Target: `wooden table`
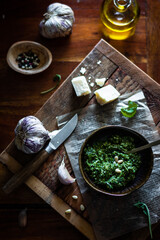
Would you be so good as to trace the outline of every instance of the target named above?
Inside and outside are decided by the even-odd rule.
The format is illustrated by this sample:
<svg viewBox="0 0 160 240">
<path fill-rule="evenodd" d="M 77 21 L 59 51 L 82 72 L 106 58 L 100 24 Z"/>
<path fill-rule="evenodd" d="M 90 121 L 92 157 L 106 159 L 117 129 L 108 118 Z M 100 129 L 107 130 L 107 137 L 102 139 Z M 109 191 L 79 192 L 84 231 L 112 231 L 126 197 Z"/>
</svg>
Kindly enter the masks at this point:
<svg viewBox="0 0 160 240">
<path fill-rule="evenodd" d="M 40 92 L 53 86 L 52 77 L 58 73 L 62 76 L 61 84 L 74 69 L 86 56 L 103 36 L 100 29 L 99 10 L 102 1 L 92 0 L 82 0 L 78 1 L 68 0 L 60 2 L 70 5 L 74 11 L 76 20 L 73 29 L 72 35 L 68 38 L 48 40 L 41 37 L 38 30 L 38 26 L 47 7 L 51 1 L 26 0 L 22 1 L 14 0 L 11 2 L 3 0 L 0 3 L 1 20 L 0 23 L 1 34 L 0 49 L 0 68 L 1 72 L 0 77 L 1 82 L 0 93 L 0 131 L 1 135 L 0 148 L 1 153 L 14 138 L 14 129 L 19 119 L 28 115 L 34 115 L 52 94 L 53 92 L 41 96 Z M 28 188 L 24 185 L 16 190 L 8 196 L 1 189 L 5 182 L 11 177 L 11 173 L 0 163 L 0 239 L 25 239 L 29 240 L 34 239 L 61 239 L 65 238 L 70 240 L 75 239 L 87 239 L 84 236 L 40 198 Z M 132 61 L 145 72 L 153 78 L 156 82 L 160 83 L 159 71 L 160 53 L 159 35 L 160 17 L 159 13 L 160 9 L 160 4 L 158 0 L 139 0 L 141 11 L 141 15 L 137 27 L 135 35 L 130 39 L 123 41 L 106 40 L 114 47 Z M 13 43 L 20 40 L 29 40 L 36 41 L 41 43 L 50 49 L 53 55 L 53 61 L 50 67 L 42 73 L 34 76 L 25 76 L 17 73 L 10 69 L 6 62 L 6 55 L 9 48 Z M 18 225 L 18 216 L 21 210 L 27 208 L 28 218 L 28 223 L 26 228 L 20 228 Z M 160 233 L 158 223 L 153 232 L 154 239 L 159 239 Z M 148 239 L 142 230 L 137 232 L 137 239 Z M 130 233 L 124 239 L 134 239 Z M 156 113 L 155 122 L 159 125 L 159 119 Z"/>
</svg>

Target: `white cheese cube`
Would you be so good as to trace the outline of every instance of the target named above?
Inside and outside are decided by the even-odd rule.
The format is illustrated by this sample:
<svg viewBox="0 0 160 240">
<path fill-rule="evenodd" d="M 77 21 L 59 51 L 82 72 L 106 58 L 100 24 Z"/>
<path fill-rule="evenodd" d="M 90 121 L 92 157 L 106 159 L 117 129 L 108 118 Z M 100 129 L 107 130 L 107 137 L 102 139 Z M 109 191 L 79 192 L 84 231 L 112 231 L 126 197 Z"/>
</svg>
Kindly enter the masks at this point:
<svg viewBox="0 0 160 240">
<path fill-rule="evenodd" d="M 97 101 L 100 105 L 104 105 L 105 104 L 113 101 L 119 97 L 120 95 L 120 94 L 113 86 L 109 84 L 109 85 L 103 87 L 99 89 L 94 92 L 96 96 Z"/>
<path fill-rule="evenodd" d="M 103 86 L 106 80 L 106 78 L 98 78 L 96 79 L 95 80 L 96 84 L 101 87 Z"/>
<path fill-rule="evenodd" d="M 73 86 L 77 96 L 81 96 L 86 95 L 91 93 L 91 91 L 87 82 L 86 78 L 83 76 L 78 76 L 80 77 L 76 77 L 71 80 Z"/>
</svg>

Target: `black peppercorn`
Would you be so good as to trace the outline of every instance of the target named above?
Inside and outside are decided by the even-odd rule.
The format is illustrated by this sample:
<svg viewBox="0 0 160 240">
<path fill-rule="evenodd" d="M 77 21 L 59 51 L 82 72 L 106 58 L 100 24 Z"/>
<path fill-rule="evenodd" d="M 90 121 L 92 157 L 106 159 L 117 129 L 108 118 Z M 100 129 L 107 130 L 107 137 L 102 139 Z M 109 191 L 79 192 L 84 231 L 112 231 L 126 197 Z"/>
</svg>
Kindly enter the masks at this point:
<svg viewBox="0 0 160 240">
<path fill-rule="evenodd" d="M 27 52 L 21 53 L 17 56 L 16 60 L 18 63 L 18 67 L 23 69 L 30 70 L 37 67 L 39 65 L 40 61 L 40 60 L 36 54 L 30 50 Z"/>
</svg>

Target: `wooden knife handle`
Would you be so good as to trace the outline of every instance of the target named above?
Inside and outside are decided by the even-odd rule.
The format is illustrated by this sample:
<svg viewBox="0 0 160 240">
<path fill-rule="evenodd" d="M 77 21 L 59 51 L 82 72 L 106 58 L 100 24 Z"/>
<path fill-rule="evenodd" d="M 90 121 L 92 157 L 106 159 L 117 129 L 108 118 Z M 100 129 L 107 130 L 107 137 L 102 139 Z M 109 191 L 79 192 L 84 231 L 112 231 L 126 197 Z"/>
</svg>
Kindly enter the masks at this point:
<svg viewBox="0 0 160 240">
<path fill-rule="evenodd" d="M 32 160 L 21 169 L 3 186 L 3 190 L 5 193 L 9 193 L 11 192 L 26 180 L 31 174 L 37 170 L 48 157 L 50 155 L 45 150 L 41 150 L 33 160 Z"/>
</svg>

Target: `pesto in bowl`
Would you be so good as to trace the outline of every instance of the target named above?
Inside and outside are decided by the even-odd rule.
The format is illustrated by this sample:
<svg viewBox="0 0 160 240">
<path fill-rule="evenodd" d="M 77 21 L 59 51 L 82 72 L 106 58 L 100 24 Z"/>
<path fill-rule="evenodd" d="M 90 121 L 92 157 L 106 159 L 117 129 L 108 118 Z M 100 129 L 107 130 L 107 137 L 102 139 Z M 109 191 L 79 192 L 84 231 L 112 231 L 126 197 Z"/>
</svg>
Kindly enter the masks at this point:
<svg viewBox="0 0 160 240">
<path fill-rule="evenodd" d="M 134 140 L 132 137 L 128 136 L 112 135 L 114 136 L 106 137 L 101 141 L 95 140 L 92 144 L 88 144 L 84 149 L 84 170 L 93 183 L 100 187 L 110 190 L 117 189 L 121 189 L 126 186 L 129 182 L 134 180 L 136 173 L 139 168 L 141 164 L 141 157 L 139 153 L 129 154 L 124 153 L 136 147 L 135 146 Z"/>
<path fill-rule="evenodd" d="M 85 140 L 81 147 L 79 155 L 79 167 L 83 178 L 88 185 L 93 189 L 97 191 L 108 195 L 117 196 L 122 196 L 127 195 L 144 185 L 150 176 L 153 166 L 153 153 L 151 147 L 138 153 L 134 153 L 126 154 L 126 151 L 128 151 L 135 147 L 139 147 L 148 143 L 144 136 L 143 136 L 133 129 L 122 126 L 114 125 L 109 125 L 100 128 L 92 132 Z"/>
</svg>

